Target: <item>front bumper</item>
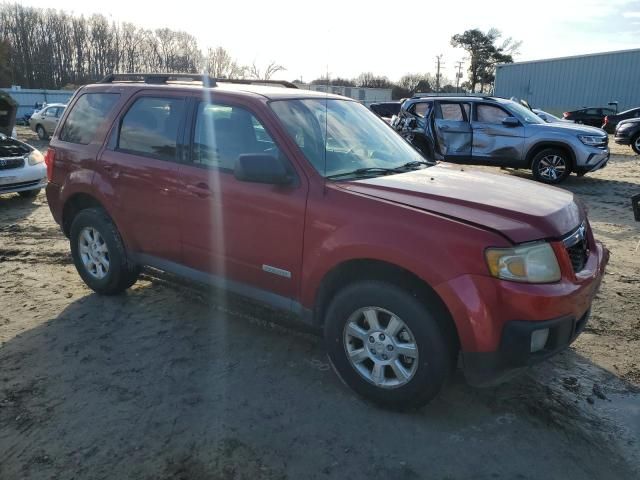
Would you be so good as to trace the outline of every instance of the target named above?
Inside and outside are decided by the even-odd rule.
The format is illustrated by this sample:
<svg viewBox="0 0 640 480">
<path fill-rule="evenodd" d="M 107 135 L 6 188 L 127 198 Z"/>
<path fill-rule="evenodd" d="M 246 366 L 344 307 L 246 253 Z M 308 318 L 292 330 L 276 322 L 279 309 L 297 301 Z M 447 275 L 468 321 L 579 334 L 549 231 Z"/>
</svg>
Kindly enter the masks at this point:
<svg viewBox="0 0 640 480">
<path fill-rule="evenodd" d="M 0 170 L 0 194 L 13 193 L 43 188 L 47 185 L 46 172 L 46 168 L 43 162 L 36 165 L 27 165 L 20 168 L 5 170 Z"/>
<path fill-rule="evenodd" d="M 625 145 L 630 145 L 631 143 L 631 137 L 622 133 L 616 133 L 616 136 L 614 137 L 614 141 L 616 144 Z"/>
<path fill-rule="evenodd" d="M 583 160 L 577 160 L 575 168 L 576 173 L 585 173 L 592 172 L 604 168 L 607 164 L 610 158 L 610 151 L 608 147 L 604 149 L 596 148 L 588 148 Z"/>
<path fill-rule="evenodd" d="M 562 280 L 556 283 L 535 285 L 503 281 L 487 276 L 465 275 L 439 285 L 435 289 L 453 317 L 458 332 L 464 365 L 465 374 L 470 384 L 483 385 L 503 379 L 519 369 L 548 357 L 567 347 L 584 328 L 592 302 L 599 288 L 609 256 L 608 251 L 591 237 L 590 244 L 591 252 L 583 269 L 574 274 L 568 255 L 558 245 L 554 246 L 562 272 Z M 543 351 L 531 353 L 531 332 L 542 328 L 550 328 L 550 335 Z"/>
</svg>

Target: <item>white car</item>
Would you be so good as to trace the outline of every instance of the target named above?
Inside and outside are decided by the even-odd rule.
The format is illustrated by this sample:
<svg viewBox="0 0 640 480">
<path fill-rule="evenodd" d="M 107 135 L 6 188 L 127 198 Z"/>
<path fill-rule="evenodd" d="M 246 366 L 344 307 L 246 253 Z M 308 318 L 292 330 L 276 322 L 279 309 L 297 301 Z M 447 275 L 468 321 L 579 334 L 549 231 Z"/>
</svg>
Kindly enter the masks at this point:
<svg viewBox="0 0 640 480">
<path fill-rule="evenodd" d="M 46 187 L 47 179 L 44 158 L 41 152 L 27 144 L 0 133 L 0 194 L 11 193 L 17 193 L 24 198 L 35 198 L 42 188 Z"/>
</svg>

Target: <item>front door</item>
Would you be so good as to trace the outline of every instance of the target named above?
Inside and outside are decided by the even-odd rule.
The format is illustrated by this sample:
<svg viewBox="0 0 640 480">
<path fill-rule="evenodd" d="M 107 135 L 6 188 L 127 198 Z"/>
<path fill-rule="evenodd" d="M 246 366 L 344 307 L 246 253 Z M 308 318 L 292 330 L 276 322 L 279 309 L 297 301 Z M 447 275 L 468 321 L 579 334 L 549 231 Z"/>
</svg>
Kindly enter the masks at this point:
<svg viewBox="0 0 640 480">
<path fill-rule="evenodd" d="M 510 113 L 498 105 L 479 103 L 475 103 L 472 125 L 473 131 L 473 139 L 472 154 L 474 163 L 490 165 L 516 167 L 521 163 L 525 132 L 522 123 L 516 126 L 512 125 L 506 125 L 502 122 L 508 117 L 513 117 Z"/>
<path fill-rule="evenodd" d="M 184 124 L 185 99 L 179 95 L 147 93 L 142 92 L 125 107 L 124 113 L 113 129 L 109 143 L 101 155 L 98 167 L 100 178 L 109 183 L 107 190 L 114 213 L 123 225 L 119 225 L 132 251 L 175 262 L 181 261 L 180 238 L 180 215 L 176 193 L 180 185 L 177 162 L 179 145 L 178 139 Z"/>
<path fill-rule="evenodd" d="M 296 181 L 287 186 L 244 182 L 236 179 L 233 172 L 238 155 L 256 153 L 282 157 L 286 155 L 279 147 L 263 121 L 245 106 L 214 101 L 202 101 L 198 98 L 193 109 L 195 117 L 190 138 L 192 147 L 187 163 L 181 167 L 180 175 L 185 185 L 180 199 L 182 216 L 182 238 L 184 262 L 188 266 L 246 286 L 294 299 L 300 276 L 307 187 L 306 179 L 289 164 Z"/>
<path fill-rule="evenodd" d="M 442 101 L 438 101 L 435 106 L 434 117 L 434 126 L 436 142 L 436 148 L 438 152 L 445 161 L 458 162 L 467 162 L 471 160 L 472 130 L 469 121 L 469 103 L 464 102 Z"/>
</svg>

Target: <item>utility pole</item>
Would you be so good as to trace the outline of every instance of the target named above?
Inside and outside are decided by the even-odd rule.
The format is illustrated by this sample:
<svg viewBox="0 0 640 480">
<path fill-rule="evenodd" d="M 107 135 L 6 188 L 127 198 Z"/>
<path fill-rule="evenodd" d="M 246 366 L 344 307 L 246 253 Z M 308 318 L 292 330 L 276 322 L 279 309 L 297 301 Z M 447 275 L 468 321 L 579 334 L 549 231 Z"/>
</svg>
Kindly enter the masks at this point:
<svg viewBox="0 0 640 480">
<path fill-rule="evenodd" d="M 441 53 L 440 55 L 436 56 L 437 67 L 436 82 L 436 93 L 439 93 L 440 89 L 440 72 L 441 68 L 444 64 L 440 63 L 443 56 Z"/>
<path fill-rule="evenodd" d="M 462 69 L 463 61 L 458 61 L 457 64 L 456 83 L 456 93 L 459 93 L 459 84 L 460 80 L 462 77 Z"/>
</svg>

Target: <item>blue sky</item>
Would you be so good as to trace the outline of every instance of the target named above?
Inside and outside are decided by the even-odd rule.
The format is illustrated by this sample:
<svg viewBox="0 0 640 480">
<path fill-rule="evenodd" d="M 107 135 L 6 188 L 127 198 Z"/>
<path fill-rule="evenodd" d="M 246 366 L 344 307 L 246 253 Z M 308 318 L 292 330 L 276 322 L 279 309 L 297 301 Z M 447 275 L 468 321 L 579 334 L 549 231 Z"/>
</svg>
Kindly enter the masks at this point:
<svg viewBox="0 0 640 480">
<path fill-rule="evenodd" d="M 166 27 L 187 31 L 196 36 L 204 50 L 208 46 L 223 46 L 242 63 L 264 64 L 273 60 L 287 67 L 282 78 L 311 80 L 328 70 L 331 76 L 352 77 L 363 71 L 372 71 L 396 80 L 406 72 L 435 72 L 435 55 L 444 55 L 444 75 L 454 79 L 453 68 L 456 62 L 464 59 L 464 52 L 450 47 L 449 42 L 452 35 L 470 28 L 498 28 L 506 38 L 510 36 L 523 42 L 517 61 L 635 48 L 640 48 L 640 0 L 541 0 L 525 2 L 502 0 L 479 2 L 422 2 L 328 0 L 310 1 L 247 0 L 156 4 L 123 0 L 96 2 L 84 0 L 58 0 L 55 7 L 79 14 L 103 13 L 115 20 L 125 20 L 150 28 Z M 46 0 L 22 0 L 20 4 L 51 8 L 51 2 Z"/>
</svg>

